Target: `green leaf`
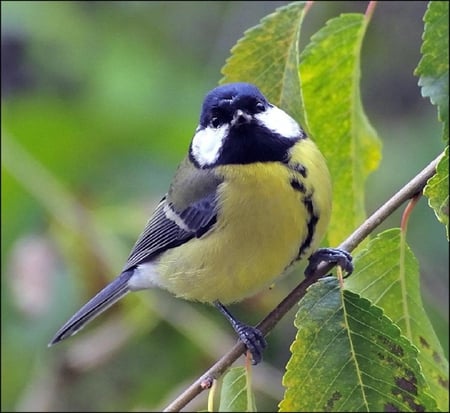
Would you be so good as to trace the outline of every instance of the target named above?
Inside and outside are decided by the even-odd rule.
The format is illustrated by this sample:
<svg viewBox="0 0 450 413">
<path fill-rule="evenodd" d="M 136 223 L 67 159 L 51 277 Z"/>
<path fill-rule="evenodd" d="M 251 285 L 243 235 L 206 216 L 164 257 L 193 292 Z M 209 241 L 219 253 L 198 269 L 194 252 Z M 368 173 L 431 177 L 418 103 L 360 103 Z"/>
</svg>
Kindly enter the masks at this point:
<svg viewBox="0 0 450 413">
<path fill-rule="evenodd" d="M 286 6 L 278 8 L 275 12 L 262 19 L 260 24 L 246 31 L 244 35 L 231 50 L 231 54 L 222 70 L 223 77 L 219 83 L 225 83 L 239 81 L 249 82 L 257 85 L 270 102 L 282 108 L 301 123 L 303 118 L 300 96 L 300 88 L 298 70 L 298 47 L 300 28 L 304 14 L 304 2 L 295 2 Z"/>
<path fill-rule="evenodd" d="M 434 400 L 426 394 L 426 384 L 417 361 L 417 350 L 405 337 L 401 336 L 399 328 L 378 308 L 365 299 L 352 292 L 340 289 L 335 278 L 327 277 L 312 285 L 302 300 L 295 321 L 298 330 L 296 338 L 291 348 L 292 356 L 288 363 L 283 383 L 286 388 L 285 396 L 280 405 L 280 411 L 433 411 L 436 407 Z"/>
<path fill-rule="evenodd" d="M 443 156 L 440 160 L 437 166 L 435 175 L 429 179 L 423 193 L 428 199 L 430 207 L 433 208 L 438 220 L 445 225 L 446 229 L 447 239 L 449 239 L 449 227 L 448 229 L 449 221 L 449 165 L 448 146 L 447 146 Z"/>
<path fill-rule="evenodd" d="M 354 257 L 355 272 L 345 282 L 345 288 L 356 292 L 362 296 L 371 300 L 374 304 L 383 308 L 386 315 L 392 319 L 400 328 L 402 332 L 419 350 L 418 359 L 422 367 L 425 378 L 430 387 L 430 392 L 435 398 L 440 409 L 444 411 L 448 405 L 448 363 L 445 357 L 444 352 L 424 309 L 420 293 L 420 277 L 418 263 L 412 252 L 406 243 L 400 229 L 391 229 L 380 234 L 369 243 L 366 248 Z"/>
<path fill-rule="evenodd" d="M 328 245 L 337 245 L 365 218 L 364 184 L 369 173 L 378 167 L 381 156 L 381 144 L 374 130 L 367 119 L 362 107 L 359 84 L 360 78 L 360 60 L 361 46 L 368 22 L 367 18 L 360 14 L 344 14 L 327 22 L 326 26 L 314 35 L 300 57 L 300 77 L 308 130 L 326 158 L 333 181 L 333 211 L 328 236 Z"/>
<path fill-rule="evenodd" d="M 415 71 L 416 75 L 420 76 L 419 84 L 422 88 L 422 96 L 429 97 L 432 104 L 438 106 L 438 119 L 444 123 L 444 134 L 443 139 L 448 142 L 449 129 L 448 120 L 449 90 L 449 5 L 447 1 L 430 1 L 424 17 L 425 26 L 421 51 L 423 56 L 418 65 Z"/>
<path fill-rule="evenodd" d="M 222 412 L 257 412 L 253 393 L 251 390 L 251 381 L 244 367 L 235 367 L 228 371 L 223 378 L 220 400 L 219 411 Z"/>
</svg>

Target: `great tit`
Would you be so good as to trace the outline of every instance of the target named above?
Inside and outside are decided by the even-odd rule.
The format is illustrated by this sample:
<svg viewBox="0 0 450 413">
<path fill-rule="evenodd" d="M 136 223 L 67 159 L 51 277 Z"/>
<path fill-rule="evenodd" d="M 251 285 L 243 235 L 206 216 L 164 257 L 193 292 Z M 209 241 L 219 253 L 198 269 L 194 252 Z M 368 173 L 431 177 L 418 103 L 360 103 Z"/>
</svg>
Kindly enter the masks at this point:
<svg viewBox="0 0 450 413">
<path fill-rule="evenodd" d="M 199 124 L 192 139 L 187 155 L 178 168 L 167 193 L 158 205 L 132 250 L 120 275 L 89 301 L 57 331 L 49 346 L 75 334 L 86 324 L 129 292 L 156 287 L 163 288 L 181 298 L 213 304 L 226 316 L 251 354 L 253 364 L 257 364 L 267 343 L 260 331 L 235 319 L 224 305 L 242 300 L 269 286 L 298 260 L 309 258 L 324 236 L 330 218 L 331 204 L 331 186 L 329 172 L 324 159 L 317 147 L 293 118 L 267 100 L 256 86 L 246 83 L 230 83 L 216 87 L 207 94 L 203 102 Z M 342 263 L 351 272 L 351 257 L 347 253 L 330 249 L 320 249 L 314 255 L 314 264 L 322 259 Z"/>
</svg>

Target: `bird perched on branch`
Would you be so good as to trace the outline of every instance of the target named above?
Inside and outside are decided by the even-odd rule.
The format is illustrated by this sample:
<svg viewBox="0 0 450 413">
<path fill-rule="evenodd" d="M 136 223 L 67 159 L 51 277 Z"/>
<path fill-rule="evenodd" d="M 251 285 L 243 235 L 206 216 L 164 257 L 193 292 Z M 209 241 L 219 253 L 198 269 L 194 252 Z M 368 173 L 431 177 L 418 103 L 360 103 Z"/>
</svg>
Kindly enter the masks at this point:
<svg viewBox="0 0 450 413">
<path fill-rule="evenodd" d="M 90 321 L 129 292 L 158 287 L 167 290 L 180 298 L 214 304 L 228 319 L 252 355 L 253 364 L 260 362 L 266 343 L 260 330 L 236 320 L 224 305 L 239 301 L 260 291 L 270 285 L 298 260 L 314 257 L 314 264 L 321 260 L 337 262 L 350 272 L 352 268 L 350 255 L 344 251 L 333 249 L 316 249 L 326 232 L 331 210 L 331 190 L 330 177 L 324 158 L 314 143 L 292 117 L 268 101 L 256 86 L 246 83 L 231 83 L 217 87 L 209 92 L 204 99 L 199 124 L 192 139 L 187 156 L 180 164 L 167 193 L 160 202 L 133 248 L 123 269 L 116 278 L 88 302 L 61 327 L 49 344 L 54 344 L 74 334 Z"/>
</svg>

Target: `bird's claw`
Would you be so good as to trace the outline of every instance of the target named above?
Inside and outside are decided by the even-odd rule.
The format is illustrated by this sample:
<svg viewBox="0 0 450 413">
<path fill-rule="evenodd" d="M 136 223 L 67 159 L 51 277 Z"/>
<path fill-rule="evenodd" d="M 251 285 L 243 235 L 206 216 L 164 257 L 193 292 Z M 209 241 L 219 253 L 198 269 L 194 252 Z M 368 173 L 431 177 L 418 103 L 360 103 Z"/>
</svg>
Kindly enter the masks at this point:
<svg viewBox="0 0 450 413">
<path fill-rule="evenodd" d="M 348 274 L 343 278 L 347 278 L 353 271 L 352 257 L 350 253 L 344 250 L 337 248 L 320 248 L 311 255 L 309 259 L 309 263 L 305 271 L 305 276 L 308 277 L 312 275 L 316 270 L 318 266 L 321 262 L 332 263 L 338 265 Z"/>
<path fill-rule="evenodd" d="M 235 329 L 240 339 L 244 344 L 252 356 L 252 364 L 255 365 L 261 362 L 262 356 L 263 351 L 267 345 L 267 343 L 261 331 L 254 327 L 247 325 L 243 323 L 239 322 Z"/>
</svg>

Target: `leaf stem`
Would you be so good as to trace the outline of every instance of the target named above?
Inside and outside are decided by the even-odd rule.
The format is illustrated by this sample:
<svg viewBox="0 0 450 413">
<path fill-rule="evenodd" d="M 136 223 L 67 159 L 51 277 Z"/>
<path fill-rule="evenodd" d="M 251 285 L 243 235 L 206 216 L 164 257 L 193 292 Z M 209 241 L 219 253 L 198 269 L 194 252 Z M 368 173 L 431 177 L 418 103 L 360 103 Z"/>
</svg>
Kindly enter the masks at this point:
<svg viewBox="0 0 450 413">
<path fill-rule="evenodd" d="M 366 19 L 369 20 L 370 20 L 373 14 L 375 7 L 377 3 L 377 1 L 375 0 L 371 1 L 370 1 L 367 7 L 365 14 Z"/>
<path fill-rule="evenodd" d="M 402 233 L 405 233 L 407 228 L 408 221 L 412 211 L 421 197 L 423 193 L 419 192 L 409 201 L 402 215 L 401 222 L 401 229 Z"/>
<path fill-rule="evenodd" d="M 313 0 L 309 0 L 305 2 L 307 3 L 306 4 L 304 10 L 304 14 L 306 14 L 312 6 L 314 2 Z"/>
<path fill-rule="evenodd" d="M 412 198 L 422 191 L 427 182 L 435 173 L 437 164 L 443 154 L 441 154 L 397 192 L 378 209 L 338 247 L 349 252 L 353 251 L 359 244 L 364 239 L 389 216 L 407 200 Z M 201 385 L 205 378 L 210 379 L 210 378 L 217 379 L 246 351 L 244 344 L 239 342 L 172 402 L 164 409 L 164 412 L 178 412 L 204 390 Z M 319 264 L 314 274 L 306 278 L 291 291 L 257 326 L 264 335 L 267 335 L 288 311 L 304 296 L 309 286 L 315 282 L 329 271 L 334 266 L 330 264 Z"/>
</svg>

